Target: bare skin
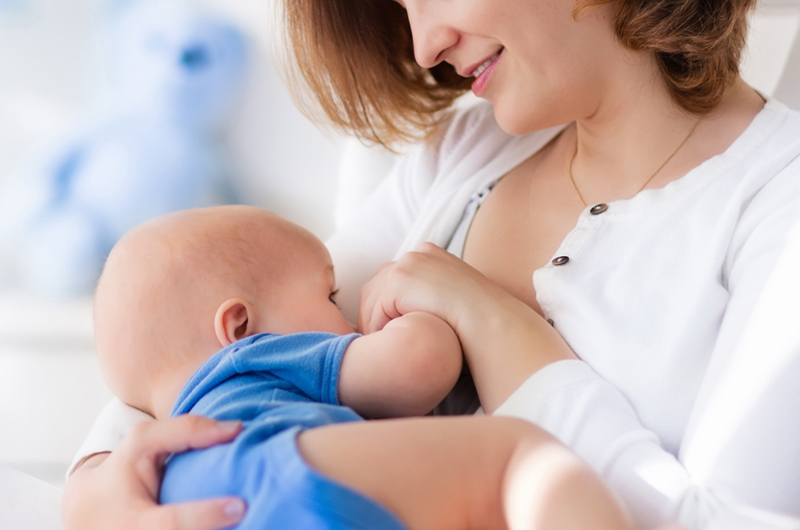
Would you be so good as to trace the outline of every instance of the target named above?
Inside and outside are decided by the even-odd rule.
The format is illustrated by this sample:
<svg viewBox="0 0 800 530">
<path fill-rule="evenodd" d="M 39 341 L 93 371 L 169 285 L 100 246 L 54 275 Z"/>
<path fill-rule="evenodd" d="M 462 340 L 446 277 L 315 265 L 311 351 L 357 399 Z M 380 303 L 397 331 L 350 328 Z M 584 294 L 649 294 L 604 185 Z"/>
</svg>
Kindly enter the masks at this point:
<svg viewBox="0 0 800 530">
<path fill-rule="evenodd" d="M 374 498 L 397 514 L 410 530 L 440 529 L 445 530 L 567 529 L 632 530 L 630 522 L 596 475 L 549 435 L 525 422 L 508 418 L 450 418 L 434 421 L 419 419 L 374 422 L 361 425 L 338 425 L 305 431 L 299 438 L 299 448 L 309 464 L 331 477 Z M 545 494 L 539 503 L 529 501 L 537 490 Z"/>
</svg>

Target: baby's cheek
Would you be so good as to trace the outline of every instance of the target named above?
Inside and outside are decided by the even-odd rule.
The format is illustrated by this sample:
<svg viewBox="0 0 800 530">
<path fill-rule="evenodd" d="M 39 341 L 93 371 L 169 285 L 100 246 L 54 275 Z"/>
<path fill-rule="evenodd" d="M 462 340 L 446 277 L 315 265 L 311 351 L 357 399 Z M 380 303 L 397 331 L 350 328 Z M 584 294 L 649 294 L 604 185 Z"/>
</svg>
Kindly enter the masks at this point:
<svg viewBox="0 0 800 530">
<path fill-rule="evenodd" d="M 350 334 L 355 332 L 355 329 L 349 324 L 336 305 L 329 302 L 331 307 L 326 309 L 327 316 L 326 331 L 337 334 L 342 335 Z"/>
</svg>

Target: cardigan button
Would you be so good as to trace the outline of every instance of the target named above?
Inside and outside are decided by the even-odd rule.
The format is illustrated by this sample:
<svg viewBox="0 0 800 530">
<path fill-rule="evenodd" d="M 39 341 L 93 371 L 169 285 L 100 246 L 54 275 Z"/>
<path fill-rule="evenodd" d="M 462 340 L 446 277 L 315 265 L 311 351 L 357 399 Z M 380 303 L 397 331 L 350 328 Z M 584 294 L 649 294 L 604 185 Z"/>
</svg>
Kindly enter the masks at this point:
<svg viewBox="0 0 800 530">
<path fill-rule="evenodd" d="M 554 258 L 551 263 L 554 265 L 559 266 L 563 265 L 569 262 L 570 258 L 567 256 L 561 256 Z"/>
<path fill-rule="evenodd" d="M 594 206 L 590 209 L 590 213 L 593 215 L 598 215 L 603 213 L 608 210 L 608 205 L 604 203 L 601 203 Z"/>
</svg>

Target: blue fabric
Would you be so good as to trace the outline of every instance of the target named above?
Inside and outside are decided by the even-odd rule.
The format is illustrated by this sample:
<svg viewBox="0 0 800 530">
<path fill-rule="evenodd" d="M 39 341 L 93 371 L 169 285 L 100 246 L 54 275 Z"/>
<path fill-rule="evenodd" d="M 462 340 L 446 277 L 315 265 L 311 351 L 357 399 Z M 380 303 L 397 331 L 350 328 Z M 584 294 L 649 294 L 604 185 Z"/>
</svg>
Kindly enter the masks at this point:
<svg viewBox="0 0 800 530">
<path fill-rule="evenodd" d="M 215 354 L 198 369 L 181 391 L 172 410 L 172 416 L 191 412 L 219 420 L 243 420 L 244 431 L 231 443 L 175 455 L 168 460 L 160 492 L 160 502 L 171 503 L 228 495 L 241 496 L 248 504 L 248 513 L 236 529 L 361 530 L 406 530 L 397 518 L 372 500 L 319 474 L 305 464 L 296 447 L 295 438 L 302 429 L 329 424 L 362 420 L 353 410 L 339 405 L 337 395 L 338 377 L 344 351 L 357 334 L 342 336 L 325 333 L 303 333 L 284 336 L 264 334 L 243 339 Z"/>
</svg>

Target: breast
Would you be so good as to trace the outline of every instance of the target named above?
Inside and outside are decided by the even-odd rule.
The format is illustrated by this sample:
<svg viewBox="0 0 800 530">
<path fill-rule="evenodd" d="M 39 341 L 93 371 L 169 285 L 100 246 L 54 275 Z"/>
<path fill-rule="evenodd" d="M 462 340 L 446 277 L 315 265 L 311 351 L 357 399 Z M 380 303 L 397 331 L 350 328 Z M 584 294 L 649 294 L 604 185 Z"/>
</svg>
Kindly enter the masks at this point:
<svg viewBox="0 0 800 530">
<path fill-rule="evenodd" d="M 574 195 L 574 191 L 558 180 L 560 175 L 552 166 L 554 156 L 547 147 L 501 178 L 486 198 L 476 214 L 467 236 L 463 258 L 469 264 L 539 313 L 543 315 L 532 278 L 533 272 L 550 262 L 563 240 L 574 227 L 583 208 Z"/>
</svg>

